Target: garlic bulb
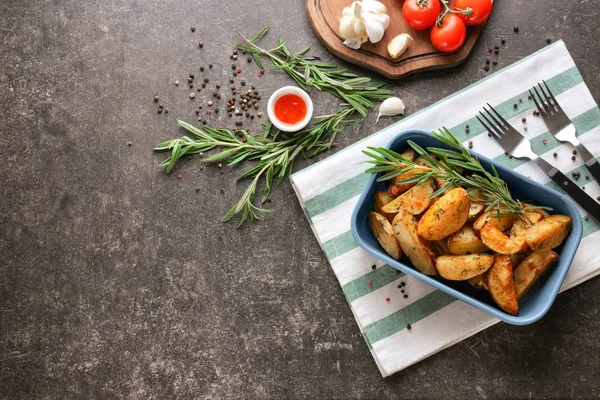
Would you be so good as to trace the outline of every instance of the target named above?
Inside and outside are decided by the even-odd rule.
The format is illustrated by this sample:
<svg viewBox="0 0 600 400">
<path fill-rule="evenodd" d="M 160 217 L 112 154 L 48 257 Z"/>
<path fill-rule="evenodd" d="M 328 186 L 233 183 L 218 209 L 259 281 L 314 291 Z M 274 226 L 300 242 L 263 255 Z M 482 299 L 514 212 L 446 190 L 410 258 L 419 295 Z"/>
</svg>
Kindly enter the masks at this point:
<svg viewBox="0 0 600 400">
<path fill-rule="evenodd" d="M 377 124 L 381 116 L 392 116 L 400 114 L 404 115 L 405 108 L 404 104 L 400 98 L 396 97 L 390 97 L 382 102 L 379 107 L 379 111 L 376 123 Z"/>
<path fill-rule="evenodd" d="M 355 1 L 348 7 L 344 8 L 340 19 L 339 32 L 343 39 L 345 39 L 344 44 L 349 47 L 357 50 L 361 45 L 369 40 L 373 43 L 377 43 L 382 39 L 385 29 L 389 26 L 390 20 L 385 6 L 380 2 L 376 0 L 364 0 L 362 1 Z"/>
<path fill-rule="evenodd" d="M 396 58 L 403 54 L 406 50 L 410 44 L 413 39 L 410 35 L 406 33 L 401 33 L 403 34 L 398 35 L 391 40 L 388 44 L 387 48 L 388 52 L 392 58 Z"/>
</svg>

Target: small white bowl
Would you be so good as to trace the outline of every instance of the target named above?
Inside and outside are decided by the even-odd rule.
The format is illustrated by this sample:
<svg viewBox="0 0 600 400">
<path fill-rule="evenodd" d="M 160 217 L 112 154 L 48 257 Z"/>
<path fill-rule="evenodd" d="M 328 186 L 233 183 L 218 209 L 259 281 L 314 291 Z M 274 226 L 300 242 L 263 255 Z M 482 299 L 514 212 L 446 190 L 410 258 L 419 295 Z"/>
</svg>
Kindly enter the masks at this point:
<svg viewBox="0 0 600 400">
<path fill-rule="evenodd" d="M 267 107 L 267 113 L 270 120 L 274 126 L 282 131 L 289 132 L 295 132 L 300 130 L 306 126 L 310 121 L 313 114 L 313 104 L 309 95 L 303 90 L 294 86 L 285 86 L 274 92 L 269 99 Z M 281 97 L 288 94 L 294 94 L 300 96 L 306 104 L 306 115 L 304 119 L 295 124 L 289 124 L 278 119 L 275 115 L 274 110 L 275 102 Z"/>
</svg>

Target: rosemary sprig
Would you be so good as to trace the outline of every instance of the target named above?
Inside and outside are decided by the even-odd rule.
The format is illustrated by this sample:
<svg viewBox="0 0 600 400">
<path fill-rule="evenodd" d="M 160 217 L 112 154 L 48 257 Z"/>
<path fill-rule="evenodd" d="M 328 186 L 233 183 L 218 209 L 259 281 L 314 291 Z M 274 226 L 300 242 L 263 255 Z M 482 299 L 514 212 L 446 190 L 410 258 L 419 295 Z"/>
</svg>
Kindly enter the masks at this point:
<svg viewBox="0 0 600 400">
<path fill-rule="evenodd" d="M 235 130 L 243 136 L 239 137 L 231 130 L 222 128 L 198 127 L 182 121 L 177 121 L 181 126 L 193 135 L 165 141 L 155 147 L 154 151 L 170 151 L 171 155 L 160 164 L 168 174 L 184 155 L 203 153 L 215 149 L 221 150 L 202 161 L 207 162 L 215 162 L 226 161 L 230 166 L 245 161 L 255 161 L 256 165 L 238 177 L 236 180 L 251 179 L 250 183 L 242 196 L 223 217 L 224 222 L 231 220 L 235 215 L 240 215 L 238 227 L 242 226 L 245 222 L 259 219 L 259 213 L 272 211 L 258 206 L 255 200 L 259 181 L 264 180 L 263 194 L 260 203 L 266 202 L 272 190 L 274 183 L 279 184 L 291 173 L 295 161 L 299 156 L 312 157 L 330 148 L 337 134 L 348 124 L 360 123 L 362 119 L 353 119 L 353 114 L 358 113 L 364 116 L 373 105 L 372 100 L 379 100 L 389 97 L 393 92 L 383 88 L 384 82 L 372 83 L 370 79 L 352 74 L 345 69 L 337 69 L 334 64 L 322 63 L 316 57 L 308 58 L 304 55 L 310 50 L 306 47 L 293 55 L 282 39 L 278 37 L 278 45 L 268 51 L 255 45 L 268 31 L 268 26 L 251 40 L 244 38 L 245 43 L 236 46 L 251 53 L 260 69 L 264 69 L 260 57 L 265 56 L 272 62 L 272 68 L 285 70 L 302 88 L 312 87 L 329 92 L 345 101 L 339 110 L 332 114 L 316 117 L 311 127 L 290 135 L 281 132 L 268 123 L 264 124 L 260 133 L 255 136 L 244 130 Z"/>
<path fill-rule="evenodd" d="M 423 158 L 428 167 L 418 171 L 411 178 L 398 181 L 397 184 L 405 184 L 415 182 L 421 183 L 430 178 L 440 178 L 445 180 L 445 184 L 429 197 L 432 198 L 444 193 L 453 186 L 465 187 L 471 194 L 477 188 L 484 198 L 481 202 L 486 205 L 486 212 L 494 208 L 499 212 L 512 212 L 520 215 L 524 213 L 523 204 L 518 200 L 513 199 L 506 182 L 501 179 L 492 164 L 492 174 L 484 169 L 477 158 L 472 155 L 448 129 L 443 128 L 438 132 L 433 132 L 434 136 L 450 149 L 430 147 L 424 149 L 412 141 L 407 141 L 410 147 Z M 416 165 L 399 154 L 387 148 L 369 147 L 363 153 L 372 158 L 365 162 L 376 166 L 367 169 L 366 173 L 375 173 L 386 172 L 377 181 L 385 181 L 396 177 L 403 173 L 415 169 Z M 469 173 L 459 173 L 460 167 Z M 433 158 L 430 153 L 435 155 L 437 159 Z"/>
<path fill-rule="evenodd" d="M 266 26 L 257 36 L 249 40 L 238 32 L 246 43 L 237 45 L 236 47 L 252 54 L 260 68 L 265 69 L 260 62 L 260 56 L 267 56 L 272 63 L 271 68 L 284 70 L 304 89 L 311 87 L 328 92 L 341 99 L 362 115 L 366 116 L 368 110 L 374 106 L 373 101 L 383 100 L 391 96 L 393 92 L 383 88 L 385 81 L 372 83 L 370 78 L 350 73 L 346 68 L 340 69 L 334 64 L 322 62 L 318 57 L 305 57 L 310 48 L 305 47 L 293 55 L 282 38 L 278 36 L 278 45 L 268 51 L 255 44 L 270 30 Z"/>
</svg>

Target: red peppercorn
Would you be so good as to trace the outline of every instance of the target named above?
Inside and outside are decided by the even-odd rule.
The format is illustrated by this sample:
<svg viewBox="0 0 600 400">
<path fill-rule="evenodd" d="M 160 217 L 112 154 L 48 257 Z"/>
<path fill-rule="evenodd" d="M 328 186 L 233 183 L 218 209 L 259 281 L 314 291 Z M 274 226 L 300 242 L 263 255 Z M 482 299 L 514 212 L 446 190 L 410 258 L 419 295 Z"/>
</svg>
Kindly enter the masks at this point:
<svg viewBox="0 0 600 400">
<path fill-rule="evenodd" d="M 490 53 L 493 52 L 493 48 L 491 47 L 489 47 L 488 50 Z"/>
<path fill-rule="evenodd" d="M 390 303 L 388 302 L 390 302 L 390 298 L 386 298 L 386 302 Z"/>
<path fill-rule="evenodd" d="M 212 111 L 209 109 L 207 109 L 206 112 L 207 115 L 210 115 Z"/>
<path fill-rule="evenodd" d="M 237 72 L 238 74 L 242 72 L 242 69 L 238 67 L 237 70 Z"/>
<path fill-rule="evenodd" d="M 368 284 L 368 286 L 372 286 L 372 282 L 370 281 L 366 284 Z"/>
<path fill-rule="evenodd" d="M 178 174 L 177 178 L 178 176 L 178 179 L 182 179 L 182 174 Z"/>
<path fill-rule="evenodd" d="M 258 77 L 262 77 L 263 75 L 263 71 L 259 71 L 258 73 Z"/>
</svg>

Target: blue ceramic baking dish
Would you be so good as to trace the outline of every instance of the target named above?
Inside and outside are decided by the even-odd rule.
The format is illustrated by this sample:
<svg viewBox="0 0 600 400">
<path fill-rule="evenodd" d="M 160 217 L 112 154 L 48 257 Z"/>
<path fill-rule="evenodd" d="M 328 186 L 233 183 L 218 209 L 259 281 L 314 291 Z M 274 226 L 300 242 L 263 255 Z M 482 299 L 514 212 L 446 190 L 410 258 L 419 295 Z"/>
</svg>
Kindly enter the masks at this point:
<svg viewBox="0 0 600 400">
<path fill-rule="evenodd" d="M 367 216 L 373 205 L 374 192 L 387 189 L 387 183 L 375 181 L 381 174 L 372 174 L 360 198 L 352 216 L 351 226 L 353 235 L 359 246 L 364 250 L 393 267 L 419 279 L 424 282 L 501 320 L 514 325 L 527 325 L 539 320 L 547 313 L 555 299 L 571 264 L 582 237 L 583 226 L 581 216 L 575 204 L 567 197 L 487 158 L 472 151 L 486 169 L 490 170 L 490 165 L 494 165 L 502 179 L 506 181 L 514 197 L 523 200 L 530 200 L 538 204 L 554 208 L 552 212 L 571 216 L 573 223 L 572 231 L 560 247 L 555 250 L 560 257 L 557 263 L 519 302 L 519 316 L 513 316 L 498 308 L 487 291 L 473 288 L 467 281 L 450 281 L 442 278 L 424 275 L 412 266 L 395 260 L 387 255 L 367 226 Z M 426 131 L 413 129 L 400 133 L 388 144 L 388 148 L 399 152 L 409 147 L 406 140 L 411 140 L 424 148 L 431 147 L 446 147 L 432 135 Z"/>
</svg>

